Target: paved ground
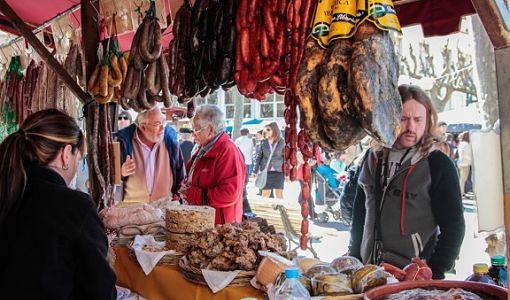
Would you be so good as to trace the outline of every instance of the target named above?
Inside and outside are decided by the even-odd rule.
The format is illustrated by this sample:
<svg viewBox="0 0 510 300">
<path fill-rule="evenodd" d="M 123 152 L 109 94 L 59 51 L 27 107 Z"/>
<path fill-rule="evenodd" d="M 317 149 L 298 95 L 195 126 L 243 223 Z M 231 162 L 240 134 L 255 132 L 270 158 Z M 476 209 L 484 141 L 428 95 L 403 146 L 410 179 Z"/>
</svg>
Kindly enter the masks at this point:
<svg viewBox="0 0 510 300">
<path fill-rule="evenodd" d="M 300 188 L 298 183 L 286 183 L 283 200 L 271 199 L 266 199 L 257 195 L 258 190 L 254 186 L 252 180 L 248 187 L 248 198 L 254 212 L 258 215 L 264 217 L 279 230 L 283 230 L 282 222 L 279 212 L 273 209 L 273 205 L 282 204 L 287 208 L 291 222 L 298 232 L 299 231 L 301 219 L 299 206 L 297 202 Z M 472 264 L 480 262 L 490 263 L 488 255 L 484 252 L 486 247 L 484 237 L 477 234 L 477 220 L 476 211 L 467 200 L 465 206 L 466 232 L 459 259 L 456 264 L 456 274 L 447 274 L 447 278 L 454 279 L 464 279 L 472 273 Z M 330 222 L 323 224 L 319 224 L 310 222 L 310 231 L 313 236 L 322 236 L 320 242 L 314 243 L 313 247 L 316 251 L 320 259 L 324 261 L 330 261 L 337 257 L 346 253 L 348 247 L 350 235 L 348 228 L 339 222 L 334 220 L 330 214 Z M 299 255 L 313 256 L 309 251 L 304 252 L 299 251 Z M 315 210 L 320 212 L 324 210 L 325 206 L 319 207 Z M 339 209 L 338 204 L 335 209 Z"/>
</svg>

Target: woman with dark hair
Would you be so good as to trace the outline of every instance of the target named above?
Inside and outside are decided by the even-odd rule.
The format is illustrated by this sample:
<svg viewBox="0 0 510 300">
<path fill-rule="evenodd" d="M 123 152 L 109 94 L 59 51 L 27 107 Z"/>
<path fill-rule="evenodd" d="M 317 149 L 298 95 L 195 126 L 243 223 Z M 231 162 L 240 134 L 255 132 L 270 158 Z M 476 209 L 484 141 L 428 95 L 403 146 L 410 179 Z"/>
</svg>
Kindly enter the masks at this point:
<svg viewBox="0 0 510 300">
<path fill-rule="evenodd" d="M 468 181 L 470 173 L 470 169 L 472 164 L 472 151 L 470 143 L 469 132 L 465 131 L 460 134 L 459 137 L 460 142 L 458 148 L 458 156 L 457 165 L 459 169 L 460 179 L 460 187 L 462 195 L 464 195 L 466 191 L 465 186 L 466 188 L 466 182 Z"/>
<path fill-rule="evenodd" d="M 254 174 L 259 174 L 256 176 L 263 176 L 267 175 L 265 183 L 263 186 L 259 186 L 262 190 L 262 196 L 266 198 L 270 196 L 272 190 L 274 190 L 276 198 L 282 199 L 283 195 L 284 181 L 285 179 L 283 171 L 284 153 L 283 154 L 285 143 L 281 135 L 281 132 L 276 122 L 272 122 L 265 127 L 264 131 L 265 139 L 261 141 L 259 148 L 258 146 L 254 165 Z"/>
<path fill-rule="evenodd" d="M 56 109 L 49 109 L 32 114 L 21 124 L 18 131 L 8 136 L 0 145 L 0 242 L 0 290 L 7 299 L 116 299 L 115 282 L 116 278 L 106 259 L 107 251 L 107 240 L 90 195 L 67 188 L 76 173 L 78 161 L 83 154 L 85 146 L 84 136 L 74 119 Z"/>
</svg>

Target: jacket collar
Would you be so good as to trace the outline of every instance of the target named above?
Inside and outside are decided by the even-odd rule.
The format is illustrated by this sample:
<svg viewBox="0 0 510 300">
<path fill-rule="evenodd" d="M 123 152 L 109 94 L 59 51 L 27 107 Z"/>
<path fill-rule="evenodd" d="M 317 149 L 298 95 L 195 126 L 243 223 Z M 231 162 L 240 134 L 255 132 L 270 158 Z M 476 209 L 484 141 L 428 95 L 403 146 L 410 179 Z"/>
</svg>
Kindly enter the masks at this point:
<svg viewBox="0 0 510 300">
<path fill-rule="evenodd" d="M 224 149 L 219 145 L 225 142 L 230 140 L 230 138 L 228 134 L 224 132 L 223 132 L 217 139 L 213 146 L 212 147 L 203 157 L 214 157 L 221 153 Z"/>
<path fill-rule="evenodd" d="M 63 186 L 67 186 L 65 181 L 60 174 L 48 167 L 39 165 L 34 163 L 26 163 L 25 167 L 27 171 L 27 177 L 32 180 L 38 180 Z"/>
</svg>

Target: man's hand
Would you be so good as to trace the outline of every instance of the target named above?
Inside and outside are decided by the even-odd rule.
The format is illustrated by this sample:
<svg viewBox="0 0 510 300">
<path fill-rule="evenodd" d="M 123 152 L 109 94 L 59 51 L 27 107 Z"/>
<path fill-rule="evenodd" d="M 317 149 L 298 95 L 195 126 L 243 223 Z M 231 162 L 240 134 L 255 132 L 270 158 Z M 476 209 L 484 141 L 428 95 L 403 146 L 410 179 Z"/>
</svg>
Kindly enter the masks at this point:
<svg viewBox="0 0 510 300">
<path fill-rule="evenodd" d="M 179 193 L 181 199 L 187 199 L 187 194 L 189 187 L 185 178 L 181 183 L 178 193 Z"/>
<path fill-rule="evenodd" d="M 122 177 L 127 177 L 135 173 L 136 170 L 136 166 L 133 159 L 128 155 L 125 162 L 123 164 L 121 168 L 121 173 Z"/>
</svg>

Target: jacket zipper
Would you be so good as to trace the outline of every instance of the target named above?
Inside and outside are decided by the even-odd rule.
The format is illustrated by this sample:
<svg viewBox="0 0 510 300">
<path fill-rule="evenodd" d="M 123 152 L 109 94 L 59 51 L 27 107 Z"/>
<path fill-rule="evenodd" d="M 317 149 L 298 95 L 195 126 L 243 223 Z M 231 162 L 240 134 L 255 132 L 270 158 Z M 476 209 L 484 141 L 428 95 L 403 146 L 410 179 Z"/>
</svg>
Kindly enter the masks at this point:
<svg viewBox="0 0 510 300">
<path fill-rule="evenodd" d="M 399 170 L 390 180 L 387 185 L 384 189 L 383 193 L 382 198 L 381 204 L 379 208 L 382 213 L 382 208 L 384 204 L 386 195 L 387 187 L 389 187 L 393 182 L 396 178 L 396 177 L 401 175 L 401 173 L 404 173 L 408 171 L 411 167 L 411 165 L 409 166 Z M 376 180 L 378 180 L 377 178 Z"/>
</svg>

